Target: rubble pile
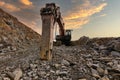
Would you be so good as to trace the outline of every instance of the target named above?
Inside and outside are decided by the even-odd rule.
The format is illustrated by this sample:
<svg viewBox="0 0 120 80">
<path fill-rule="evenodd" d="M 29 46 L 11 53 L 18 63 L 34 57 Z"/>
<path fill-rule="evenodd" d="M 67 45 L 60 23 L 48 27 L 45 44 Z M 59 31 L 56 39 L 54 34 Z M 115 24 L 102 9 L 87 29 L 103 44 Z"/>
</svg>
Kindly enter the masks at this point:
<svg viewBox="0 0 120 80">
<path fill-rule="evenodd" d="M 17 18 L 16 18 L 9 14 L 5 12 L 1 9 L 0 10 L 0 54 L 4 54 L 5 53 L 14 51 L 23 50 L 28 47 L 33 46 L 39 45 L 40 41 L 39 42 L 40 38 L 40 35 L 31 29 L 29 28 L 25 25 L 18 21 Z"/>
<path fill-rule="evenodd" d="M 74 42 L 74 46 L 65 46 L 63 45 L 59 46 L 55 46 L 53 47 L 53 51 L 52 53 L 53 57 L 51 61 L 46 61 L 40 60 L 39 56 L 40 48 L 40 36 L 35 32 L 28 28 L 17 20 L 16 18 L 12 16 L 0 9 L 0 80 L 120 80 L 120 38 L 97 38 L 91 39 L 87 37 L 83 36 L 78 40 Z"/>
<path fill-rule="evenodd" d="M 116 51 L 112 51 L 106 54 L 101 50 L 105 49 L 106 51 L 106 47 L 102 48 L 99 45 L 99 50 L 96 50 L 96 48 L 81 46 L 67 46 L 61 45 L 63 46 L 59 46 L 55 47 L 54 45 L 53 53 L 53 57 L 52 61 L 43 61 L 39 59 L 39 54 L 29 54 L 33 57 L 28 56 L 26 57 L 27 59 L 23 58 L 25 59 L 20 60 L 13 65 L 13 63 L 10 63 L 8 64 L 12 66 L 5 66 L 4 70 L 1 71 L 1 78 L 9 78 L 9 80 L 16 77 L 17 75 L 20 80 L 119 80 L 120 78 L 120 53 Z M 14 74 L 17 68 L 19 74 Z"/>
</svg>

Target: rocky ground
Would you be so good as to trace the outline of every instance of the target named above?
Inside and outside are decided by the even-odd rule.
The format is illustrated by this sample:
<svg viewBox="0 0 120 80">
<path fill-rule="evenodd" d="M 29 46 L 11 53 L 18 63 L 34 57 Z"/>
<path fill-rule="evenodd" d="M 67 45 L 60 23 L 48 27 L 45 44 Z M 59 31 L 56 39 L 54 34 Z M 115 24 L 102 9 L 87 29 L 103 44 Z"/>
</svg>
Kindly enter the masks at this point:
<svg viewBox="0 0 120 80">
<path fill-rule="evenodd" d="M 12 55 L 10 54 L 7 59 L 8 59 L 8 63 L 6 62 L 1 64 L 1 70 L 0 68 L 1 73 L 0 74 L 1 74 L 0 78 L 4 80 L 45 80 L 120 80 L 120 55 L 118 47 L 114 46 L 117 45 L 119 42 L 119 40 L 114 40 L 112 44 L 110 41 L 109 44 L 109 46 L 99 45 L 99 47 L 97 43 L 91 43 L 93 44 L 92 47 L 88 45 L 68 46 L 70 47 L 66 46 L 62 45 L 63 46 L 54 46 L 53 53 L 53 59 L 50 61 L 43 61 L 39 59 L 39 48 L 32 48 L 21 53 L 16 53 L 16 55 Z M 20 79 L 15 79 L 15 78 L 19 78 Z M 110 44 L 111 43 L 111 46 Z M 112 46 L 114 47 L 111 47 Z M 2 57 L 3 59 L 3 56 Z"/>
<path fill-rule="evenodd" d="M 51 61 L 44 61 L 40 60 L 39 56 L 40 50 L 40 35 L 35 32 L 20 22 L 14 17 L 12 16 L 0 9 L 0 80 L 120 80 L 120 38 L 97 38 L 91 39 L 87 37 L 83 36 L 79 40 L 71 42 L 71 46 L 65 46 L 63 45 L 59 46 L 55 46 L 53 47 L 53 51 L 52 53 L 53 57 Z"/>
</svg>

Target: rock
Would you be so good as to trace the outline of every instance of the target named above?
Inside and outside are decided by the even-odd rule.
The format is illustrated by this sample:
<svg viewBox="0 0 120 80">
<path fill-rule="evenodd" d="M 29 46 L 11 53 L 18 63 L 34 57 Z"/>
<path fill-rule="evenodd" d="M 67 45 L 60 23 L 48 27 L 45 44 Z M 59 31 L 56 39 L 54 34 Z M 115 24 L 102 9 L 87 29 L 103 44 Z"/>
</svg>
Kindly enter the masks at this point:
<svg viewBox="0 0 120 80">
<path fill-rule="evenodd" d="M 108 71 L 109 70 L 105 69 L 104 74 L 107 75 L 108 75 Z"/>
<path fill-rule="evenodd" d="M 99 51 L 104 54 L 102 55 L 109 55 L 110 52 L 107 50 L 103 50 Z"/>
<path fill-rule="evenodd" d="M 59 75 L 57 79 L 58 80 L 63 80 L 62 77 L 61 79 Z"/>
<path fill-rule="evenodd" d="M 52 70 L 49 70 L 51 71 L 49 72 L 54 74 L 56 72 Z"/>
<path fill-rule="evenodd" d="M 88 67 L 92 67 L 92 62 L 88 61 L 87 64 Z"/>
<path fill-rule="evenodd" d="M 97 71 L 96 70 L 91 68 L 92 76 L 97 77 L 95 78 L 100 78 L 100 77 Z"/>
<path fill-rule="evenodd" d="M 24 78 L 23 76 L 23 80 L 30 80 L 30 78 L 25 76 Z"/>
<path fill-rule="evenodd" d="M 15 76 L 14 80 L 19 80 L 22 76 L 23 73 L 21 69 L 19 68 L 17 68 L 13 73 Z"/>
<path fill-rule="evenodd" d="M 55 74 L 56 73 L 58 76 L 60 74 L 60 70 L 56 70 Z"/>
<path fill-rule="evenodd" d="M 109 69 L 110 74 L 112 72 L 118 74 L 119 74 L 119 77 L 120 75 L 119 72 L 120 74 L 120 70 L 114 69 Z M 114 74 L 113 73 L 113 75 L 114 75 Z"/>
<path fill-rule="evenodd" d="M 98 49 L 102 50 L 106 50 L 108 48 L 103 45 L 102 45 L 98 47 L 100 48 Z"/>
<path fill-rule="evenodd" d="M 60 66 L 60 64 L 54 64 L 55 68 L 59 68 Z"/>
<path fill-rule="evenodd" d="M 64 71 L 62 71 L 57 75 L 62 76 L 67 76 L 68 72 Z"/>
<path fill-rule="evenodd" d="M 89 37 L 84 36 L 82 37 L 78 40 L 78 44 L 81 45 L 86 45 L 89 40 Z"/>
<path fill-rule="evenodd" d="M 108 62 L 107 65 L 112 67 L 113 66 L 113 62 Z"/>
<path fill-rule="evenodd" d="M 115 57 L 120 57 L 120 53 L 115 51 L 113 51 L 112 50 L 111 55 Z"/>
<path fill-rule="evenodd" d="M 6 54 L 1 51 L 0 52 L 0 53 L 1 54 Z"/>
<path fill-rule="evenodd" d="M 12 45 L 11 50 L 16 51 L 17 49 L 14 45 L 13 47 Z"/>
<path fill-rule="evenodd" d="M 33 69 L 37 68 L 37 65 L 35 64 L 30 64 L 30 67 Z"/>
<path fill-rule="evenodd" d="M 57 70 L 56 73 L 56 74 L 61 76 L 65 76 L 69 73 L 66 71 L 61 71 Z"/>
<path fill-rule="evenodd" d="M 92 55 L 90 54 L 86 55 L 85 54 L 85 58 L 92 58 Z"/>
<path fill-rule="evenodd" d="M 13 73 L 9 72 L 6 73 L 8 77 L 12 80 L 14 80 L 15 76 Z"/>
<path fill-rule="evenodd" d="M 46 72 L 45 71 L 41 71 L 37 74 L 40 76 L 46 76 Z"/>
<path fill-rule="evenodd" d="M 99 64 L 93 64 L 90 66 L 94 69 L 95 69 L 100 66 L 99 65 Z"/>
<path fill-rule="evenodd" d="M 62 64 L 66 66 L 70 66 L 70 64 L 67 60 L 63 59 L 61 63 Z"/>
<path fill-rule="evenodd" d="M 46 77 L 50 76 L 50 73 L 48 73 L 47 72 Z"/>
<path fill-rule="evenodd" d="M 31 71 L 27 73 L 29 77 L 32 77 L 33 71 Z"/>
<path fill-rule="evenodd" d="M 0 36 L 0 41 L 1 43 L 2 39 Z"/>
<path fill-rule="evenodd" d="M 1 76 L 0 75 L 0 80 L 3 80 Z"/>
<path fill-rule="evenodd" d="M 0 47 L 3 47 L 5 45 L 1 44 L 0 43 Z"/>
<path fill-rule="evenodd" d="M 93 48 L 93 54 L 98 55 L 100 54 L 95 50 Z"/>
<path fill-rule="evenodd" d="M 88 80 L 86 79 L 82 78 L 84 79 L 77 79 L 80 80 Z"/>
<path fill-rule="evenodd" d="M 92 77 L 91 80 L 98 80 L 94 77 Z"/>
<path fill-rule="evenodd" d="M 61 67 L 62 69 L 66 69 L 67 67 L 63 65 Z"/>
<path fill-rule="evenodd" d="M 32 76 L 33 77 L 37 76 L 37 74 L 35 73 L 33 73 Z"/>
<path fill-rule="evenodd" d="M 63 76 L 63 80 L 71 80 L 73 79 L 68 78 L 65 76 Z"/>
<path fill-rule="evenodd" d="M 36 76 L 34 78 L 35 80 L 39 80 L 37 79 L 40 77 Z"/>
<path fill-rule="evenodd" d="M 8 38 L 6 36 L 2 36 L 3 39 L 6 43 Z"/>
<path fill-rule="evenodd" d="M 99 44 L 95 43 L 92 43 L 92 47 L 95 49 L 99 49 Z"/>
<path fill-rule="evenodd" d="M 106 76 L 105 76 L 100 79 L 101 80 L 111 80 Z"/>
<path fill-rule="evenodd" d="M 10 78 L 6 77 L 4 77 L 3 80 L 12 80 Z"/>
<path fill-rule="evenodd" d="M 120 42 L 117 42 L 114 46 L 114 48 L 115 50 L 120 52 Z"/>
<path fill-rule="evenodd" d="M 97 70 L 100 75 L 104 75 L 104 70 L 102 68 L 98 67 L 97 66 Z"/>
<path fill-rule="evenodd" d="M 119 72 L 120 70 L 120 64 L 117 65 Z"/>
</svg>

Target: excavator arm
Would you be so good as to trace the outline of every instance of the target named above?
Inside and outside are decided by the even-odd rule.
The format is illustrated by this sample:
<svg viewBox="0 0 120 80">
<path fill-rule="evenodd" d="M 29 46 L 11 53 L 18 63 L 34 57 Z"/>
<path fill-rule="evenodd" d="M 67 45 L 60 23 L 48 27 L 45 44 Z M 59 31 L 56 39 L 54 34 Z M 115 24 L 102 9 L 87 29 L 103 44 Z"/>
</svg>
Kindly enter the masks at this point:
<svg viewBox="0 0 120 80">
<path fill-rule="evenodd" d="M 40 58 L 44 60 L 51 60 L 52 56 L 51 52 L 52 54 L 53 40 L 53 36 L 54 24 L 57 22 L 59 26 L 59 35 L 61 39 L 60 40 L 65 40 L 61 38 L 64 38 L 65 36 L 65 32 L 63 19 L 62 19 L 60 11 L 60 7 L 56 6 L 55 3 L 49 3 L 47 4 L 46 5 L 46 6 L 40 10 L 41 20 L 42 18 L 42 32 L 41 41 L 41 45 L 40 50 L 41 48 L 40 54 Z"/>
<path fill-rule="evenodd" d="M 61 16 L 61 14 L 60 14 L 56 21 L 57 21 L 57 22 L 59 26 L 59 33 L 62 37 L 63 36 L 65 35 L 64 24 L 63 20 Z"/>
</svg>

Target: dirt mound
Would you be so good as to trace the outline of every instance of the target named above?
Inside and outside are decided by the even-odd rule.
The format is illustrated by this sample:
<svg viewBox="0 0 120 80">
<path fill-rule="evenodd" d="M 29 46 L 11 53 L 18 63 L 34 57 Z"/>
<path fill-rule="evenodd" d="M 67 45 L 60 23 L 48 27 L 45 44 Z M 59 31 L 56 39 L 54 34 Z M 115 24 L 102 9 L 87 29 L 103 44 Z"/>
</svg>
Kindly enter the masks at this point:
<svg viewBox="0 0 120 80">
<path fill-rule="evenodd" d="M 40 42 L 40 35 L 31 29 L 29 28 L 25 25 L 18 21 L 17 18 L 16 18 L 9 14 L 5 12 L 1 9 L 0 10 L 0 54 L 2 54 L 8 51 L 11 51 L 24 49 L 28 47 L 32 46 L 36 44 L 39 44 Z"/>
<path fill-rule="evenodd" d="M 18 62 L 23 59 L 26 59 L 27 56 L 29 59 L 29 55 L 31 56 L 36 54 L 34 53 L 38 53 L 40 52 L 39 48 L 40 50 L 40 35 L 34 31 L 30 28 L 18 21 L 18 19 L 6 12 L 1 9 L 0 10 L 0 65 L 1 69 L 0 70 L 4 69 L 4 67 L 8 66 L 11 62 L 14 66 Z"/>
</svg>

